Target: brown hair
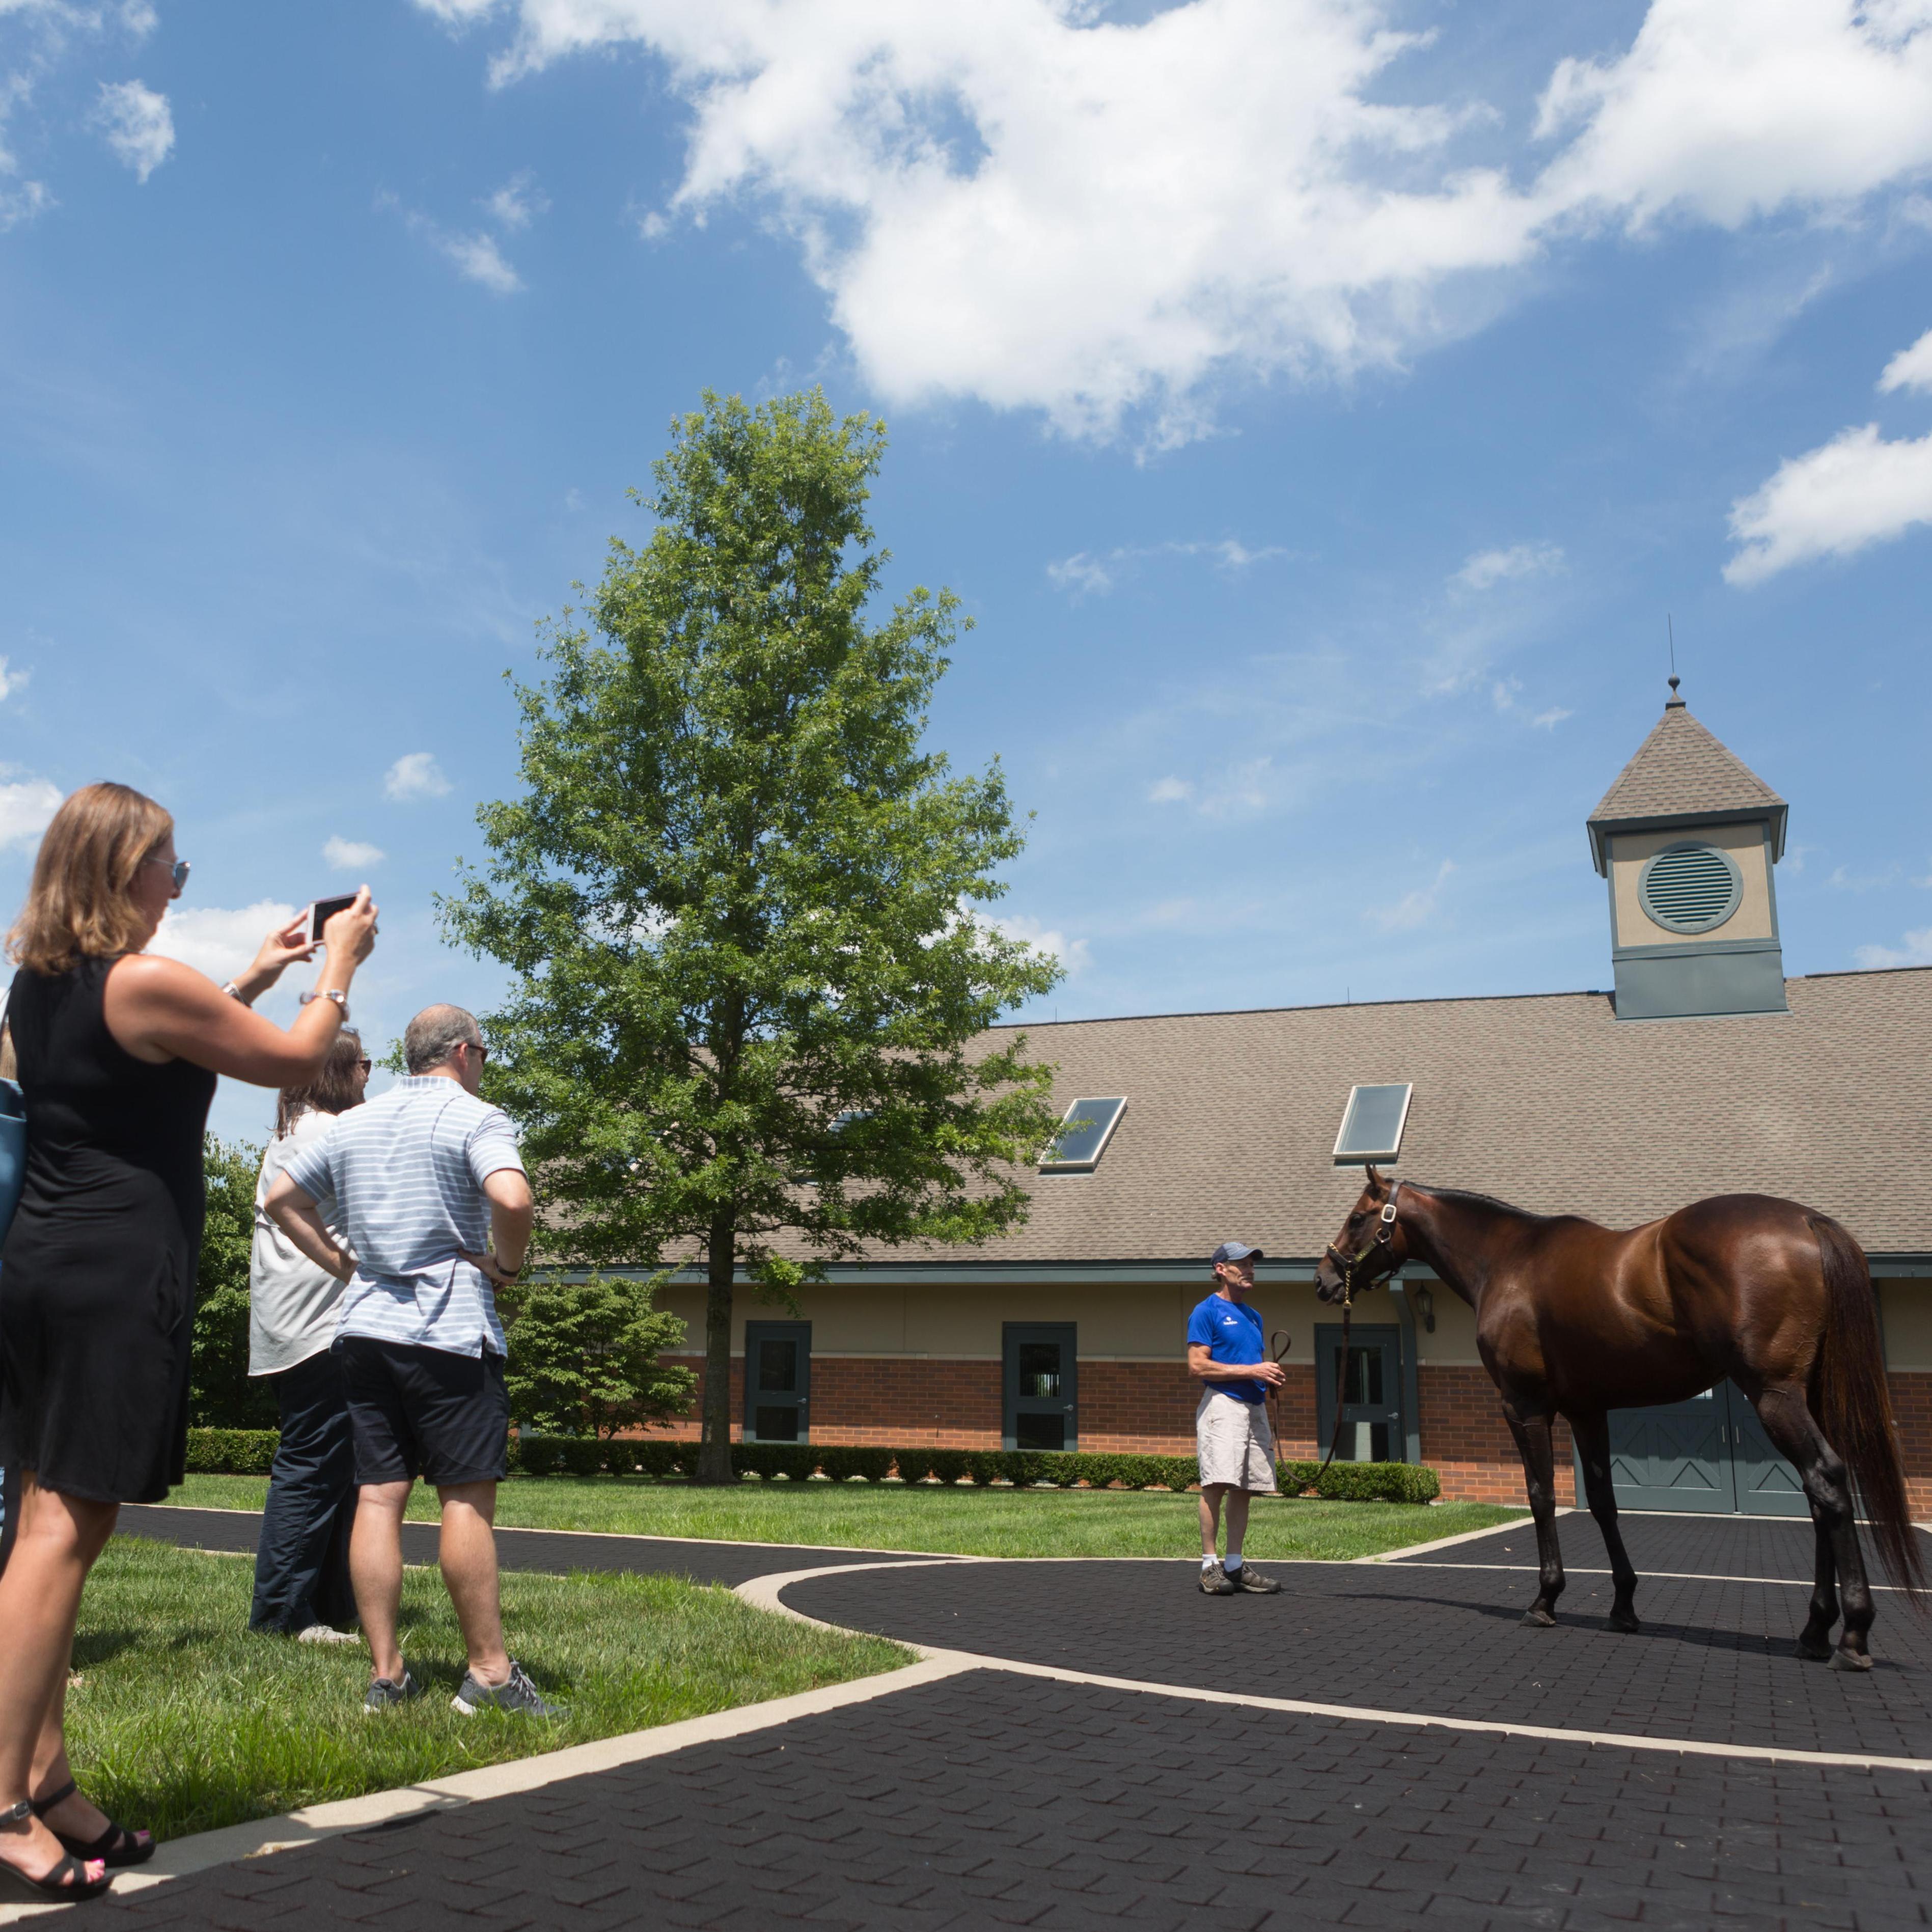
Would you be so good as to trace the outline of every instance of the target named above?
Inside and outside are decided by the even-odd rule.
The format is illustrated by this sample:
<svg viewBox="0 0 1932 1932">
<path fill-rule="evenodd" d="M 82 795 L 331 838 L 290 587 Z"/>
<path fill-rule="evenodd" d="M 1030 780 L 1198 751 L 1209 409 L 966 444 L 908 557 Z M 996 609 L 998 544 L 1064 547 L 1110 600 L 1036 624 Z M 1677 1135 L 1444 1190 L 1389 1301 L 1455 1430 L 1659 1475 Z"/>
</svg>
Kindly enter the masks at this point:
<svg viewBox="0 0 1932 1932">
<path fill-rule="evenodd" d="M 27 901 L 7 938 L 8 954 L 19 964 L 48 976 L 67 971 L 80 956 L 116 956 L 138 950 L 147 939 L 146 920 L 134 902 L 131 888 L 140 866 L 172 834 L 173 820 L 165 808 L 133 788 L 112 782 L 86 785 L 68 798 L 56 813 L 39 847 Z"/>
<path fill-rule="evenodd" d="M 300 1115 L 312 1110 L 333 1114 L 342 1113 L 362 1102 L 354 1079 L 364 1054 L 359 1034 L 346 1027 L 338 1031 L 317 1076 L 306 1084 L 281 1089 L 278 1099 L 275 1138 L 286 1137 Z"/>
</svg>

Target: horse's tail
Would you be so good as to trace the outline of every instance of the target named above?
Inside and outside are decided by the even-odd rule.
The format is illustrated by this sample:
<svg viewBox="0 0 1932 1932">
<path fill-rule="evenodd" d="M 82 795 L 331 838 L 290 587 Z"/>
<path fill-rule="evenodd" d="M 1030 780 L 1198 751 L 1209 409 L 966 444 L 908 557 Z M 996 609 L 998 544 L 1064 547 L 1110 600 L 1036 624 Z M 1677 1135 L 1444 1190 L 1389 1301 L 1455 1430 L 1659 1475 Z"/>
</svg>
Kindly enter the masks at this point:
<svg viewBox="0 0 1932 1932">
<path fill-rule="evenodd" d="M 1886 1376 L 1874 1290 L 1864 1251 L 1839 1222 L 1815 1212 L 1807 1217 L 1819 1244 L 1826 1292 L 1824 1333 L 1814 1380 L 1814 1410 L 1828 1442 L 1847 1464 L 1887 1571 L 1915 1603 L 1927 1580 L 1912 1521 Z"/>
</svg>

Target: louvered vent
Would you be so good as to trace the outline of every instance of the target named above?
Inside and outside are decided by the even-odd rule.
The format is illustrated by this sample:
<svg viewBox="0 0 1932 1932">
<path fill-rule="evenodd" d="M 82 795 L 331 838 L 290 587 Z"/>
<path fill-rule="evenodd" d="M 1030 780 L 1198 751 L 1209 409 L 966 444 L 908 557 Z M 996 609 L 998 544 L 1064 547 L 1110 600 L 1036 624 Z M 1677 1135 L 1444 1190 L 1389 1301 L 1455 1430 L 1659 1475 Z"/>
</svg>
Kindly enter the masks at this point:
<svg viewBox="0 0 1932 1932">
<path fill-rule="evenodd" d="M 1726 922 L 1736 909 L 1741 894 L 1742 878 L 1736 863 L 1724 851 L 1708 845 L 1688 843 L 1669 848 L 1655 855 L 1645 866 L 1640 892 L 1645 910 L 1654 922 L 1670 931 L 1687 934 L 1708 932 Z"/>
</svg>

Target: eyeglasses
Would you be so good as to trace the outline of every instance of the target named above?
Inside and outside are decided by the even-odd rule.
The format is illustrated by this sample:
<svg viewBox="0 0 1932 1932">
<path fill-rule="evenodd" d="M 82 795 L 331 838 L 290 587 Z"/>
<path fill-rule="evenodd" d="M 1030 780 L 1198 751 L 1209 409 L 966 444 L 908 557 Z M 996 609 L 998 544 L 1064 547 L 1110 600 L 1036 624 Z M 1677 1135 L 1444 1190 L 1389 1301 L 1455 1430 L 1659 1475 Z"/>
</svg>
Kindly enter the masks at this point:
<svg viewBox="0 0 1932 1932">
<path fill-rule="evenodd" d="M 190 862 L 180 859 L 172 862 L 170 868 L 172 886 L 174 892 L 178 893 L 183 890 L 191 871 Z M 157 855 L 152 855 L 143 863 L 152 864 L 169 864 Z"/>
<path fill-rule="evenodd" d="M 366 1076 L 372 1071 L 373 1061 L 369 1058 L 363 1058 L 358 1061 L 357 1064 L 362 1072 Z"/>
<path fill-rule="evenodd" d="M 481 1042 L 460 1041 L 457 1044 L 476 1053 L 480 1060 L 487 1062 L 490 1050 L 488 1047 Z"/>
</svg>

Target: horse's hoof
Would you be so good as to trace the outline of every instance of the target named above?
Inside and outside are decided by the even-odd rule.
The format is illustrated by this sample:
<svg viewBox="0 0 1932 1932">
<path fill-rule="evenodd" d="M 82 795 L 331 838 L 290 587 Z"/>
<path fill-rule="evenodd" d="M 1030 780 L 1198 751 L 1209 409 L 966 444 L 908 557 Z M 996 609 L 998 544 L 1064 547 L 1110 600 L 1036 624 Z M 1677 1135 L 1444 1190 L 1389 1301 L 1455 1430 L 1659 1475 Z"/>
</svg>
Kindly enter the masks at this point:
<svg viewBox="0 0 1932 1932">
<path fill-rule="evenodd" d="M 1607 1619 L 1607 1627 L 1611 1631 L 1619 1634 L 1639 1634 L 1642 1628 L 1640 1622 L 1634 1612 L 1617 1613 L 1613 1612 Z"/>
<path fill-rule="evenodd" d="M 1826 1661 L 1832 1656 L 1832 1650 L 1828 1642 L 1813 1642 L 1801 1638 L 1795 1647 L 1794 1654 L 1799 1659 L 1812 1661 Z"/>
<path fill-rule="evenodd" d="M 1522 1627 L 1535 1628 L 1552 1628 L 1556 1626 L 1557 1620 L 1552 1613 L 1546 1610 L 1533 1608 L 1524 1614 L 1522 1622 Z"/>
<path fill-rule="evenodd" d="M 1865 1672 L 1872 1670 L 1874 1660 L 1869 1654 L 1854 1653 L 1840 1647 L 1832 1652 L 1830 1658 L 1831 1667 L 1838 1670 L 1852 1672 Z"/>
</svg>

